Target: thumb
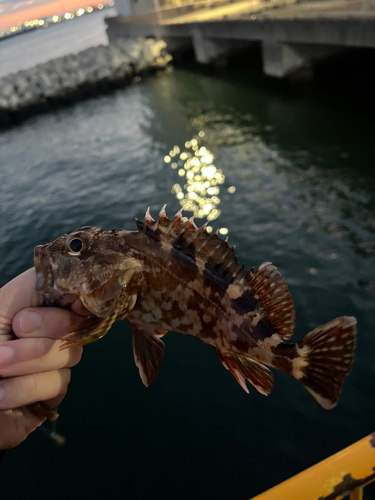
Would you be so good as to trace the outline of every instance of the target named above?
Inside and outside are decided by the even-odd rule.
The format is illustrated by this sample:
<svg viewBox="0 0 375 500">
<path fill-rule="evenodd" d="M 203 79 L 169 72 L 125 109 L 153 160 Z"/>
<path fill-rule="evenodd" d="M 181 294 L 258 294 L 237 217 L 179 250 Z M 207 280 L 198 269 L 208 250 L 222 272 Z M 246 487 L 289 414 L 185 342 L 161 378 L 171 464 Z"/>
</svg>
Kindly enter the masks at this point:
<svg viewBox="0 0 375 500">
<path fill-rule="evenodd" d="M 36 276 L 35 269 L 31 268 L 15 278 L 0 289 L 0 342 L 2 341 L 9 340 L 10 335 L 12 339 L 12 321 L 15 315 L 20 311 L 29 307 L 37 307 L 42 305 L 44 301 L 42 293 L 36 291 Z"/>
</svg>

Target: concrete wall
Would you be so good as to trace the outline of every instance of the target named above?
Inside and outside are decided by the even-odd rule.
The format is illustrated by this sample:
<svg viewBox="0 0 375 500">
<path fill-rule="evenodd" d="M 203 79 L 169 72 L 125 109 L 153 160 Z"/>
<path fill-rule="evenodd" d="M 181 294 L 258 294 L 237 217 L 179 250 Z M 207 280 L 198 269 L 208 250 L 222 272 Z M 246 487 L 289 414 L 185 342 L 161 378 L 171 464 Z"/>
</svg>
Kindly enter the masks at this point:
<svg viewBox="0 0 375 500">
<path fill-rule="evenodd" d="M 362 47 L 375 48 L 375 19 L 368 18 L 318 19 L 260 19 L 248 21 L 244 20 L 239 20 L 168 25 L 134 25 L 127 23 L 125 18 L 112 18 L 107 21 L 108 27 L 108 35 L 111 40 L 111 35 L 132 37 L 153 35 L 163 39 L 178 37 L 192 37 L 194 32 L 199 31 L 204 38 L 215 39 L 262 41 L 286 43 L 297 43 L 321 45 L 330 45 L 348 47 Z"/>
<path fill-rule="evenodd" d="M 116 8 L 119 14 L 126 17 L 132 15 L 141 15 L 149 13 L 154 12 L 160 8 L 159 4 L 159 0 L 116 0 Z"/>
<path fill-rule="evenodd" d="M 245 43 L 257 42 L 262 44 L 263 69 L 266 75 L 281 78 L 293 74 L 308 79 L 313 77 L 312 65 L 314 61 L 328 57 L 347 47 L 375 48 L 375 18 L 310 19 L 312 18 L 239 20 L 159 25 L 148 24 L 140 25 L 128 23 L 123 17 L 108 19 L 108 35 L 110 40 L 120 37 L 154 36 L 165 40 L 169 51 L 174 51 L 188 40 L 193 45 L 197 62 L 204 63 L 221 62 L 231 52 L 243 48 Z"/>
</svg>

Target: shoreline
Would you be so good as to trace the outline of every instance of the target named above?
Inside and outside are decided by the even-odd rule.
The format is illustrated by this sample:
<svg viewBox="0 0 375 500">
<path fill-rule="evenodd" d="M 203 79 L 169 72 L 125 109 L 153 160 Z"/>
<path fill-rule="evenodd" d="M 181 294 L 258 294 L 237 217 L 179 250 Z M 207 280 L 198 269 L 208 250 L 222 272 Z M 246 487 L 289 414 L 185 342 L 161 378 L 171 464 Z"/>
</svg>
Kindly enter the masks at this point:
<svg viewBox="0 0 375 500">
<path fill-rule="evenodd" d="M 130 83 L 138 76 L 166 68 L 172 59 L 171 55 L 166 52 L 166 43 L 162 40 L 138 38 L 140 39 L 119 39 L 107 45 L 101 45 L 89 48 L 76 54 L 72 54 L 54 59 L 26 70 L 22 70 L 0 78 L 0 127 L 4 127 L 18 118 L 38 112 L 60 104 L 76 101 Z"/>
</svg>

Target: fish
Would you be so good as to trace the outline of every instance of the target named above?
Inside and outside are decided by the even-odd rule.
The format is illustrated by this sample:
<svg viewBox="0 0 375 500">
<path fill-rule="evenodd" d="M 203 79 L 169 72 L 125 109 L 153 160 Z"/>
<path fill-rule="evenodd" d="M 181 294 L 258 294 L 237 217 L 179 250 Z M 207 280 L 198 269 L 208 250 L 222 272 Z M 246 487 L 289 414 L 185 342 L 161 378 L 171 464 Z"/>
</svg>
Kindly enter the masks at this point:
<svg viewBox="0 0 375 500">
<path fill-rule="evenodd" d="M 249 393 L 247 381 L 262 395 L 269 395 L 274 386 L 274 377 L 270 367 L 292 376 L 306 388 L 323 408 L 330 409 L 336 405 L 344 379 L 352 368 L 356 335 L 356 318 L 348 316 L 338 317 L 316 328 L 294 343 L 290 342 L 295 326 L 295 308 L 287 285 L 278 269 L 268 261 L 248 271 L 238 263 L 234 247 L 228 246 L 228 239 L 220 239 L 218 233 L 208 234 L 205 224 L 198 229 L 193 218 L 183 220 L 181 209 L 172 219 L 168 218 L 164 205 L 155 221 L 148 208 L 143 222 L 136 219 L 137 231 L 107 230 L 86 226 L 61 236 L 51 243 L 37 246 L 34 252 L 34 262 L 37 278 L 37 290 L 43 293 L 46 305 L 69 307 L 78 297 L 92 315 L 69 330 L 62 339 L 62 348 L 84 345 L 97 341 L 107 334 L 114 322 L 124 319 L 131 327 L 134 358 L 143 384 L 148 386 L 156 379 L 164 356 L 165 344 L 161 339 L 170 331 L 194 337 L 216 349 L 220 361 L 245 391 Z"/>
</svg>

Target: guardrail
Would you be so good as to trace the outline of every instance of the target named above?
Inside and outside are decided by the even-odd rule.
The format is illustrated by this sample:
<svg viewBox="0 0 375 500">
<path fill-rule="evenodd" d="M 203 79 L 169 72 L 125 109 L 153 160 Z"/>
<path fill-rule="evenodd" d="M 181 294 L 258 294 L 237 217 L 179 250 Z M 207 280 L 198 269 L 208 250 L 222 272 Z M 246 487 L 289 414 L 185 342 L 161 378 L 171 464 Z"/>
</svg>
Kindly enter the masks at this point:
<svg viewBox="0 0 375 500">
<path fill-rule="evenodd" d="M 250 500 L 335 500 L 350 495 L 350 500 L 362 500 L 364 487 L 375 480 L 375 432 L 304 471 Z"/>
</svg>

